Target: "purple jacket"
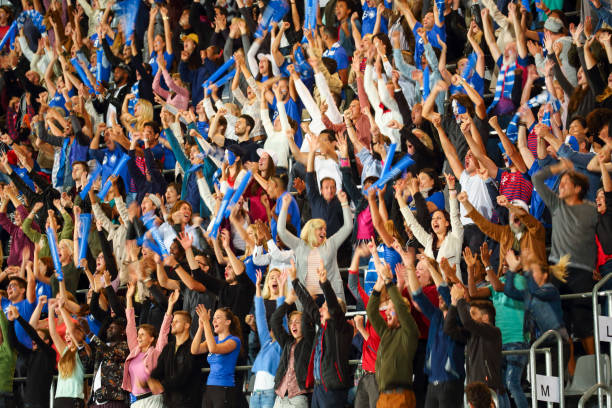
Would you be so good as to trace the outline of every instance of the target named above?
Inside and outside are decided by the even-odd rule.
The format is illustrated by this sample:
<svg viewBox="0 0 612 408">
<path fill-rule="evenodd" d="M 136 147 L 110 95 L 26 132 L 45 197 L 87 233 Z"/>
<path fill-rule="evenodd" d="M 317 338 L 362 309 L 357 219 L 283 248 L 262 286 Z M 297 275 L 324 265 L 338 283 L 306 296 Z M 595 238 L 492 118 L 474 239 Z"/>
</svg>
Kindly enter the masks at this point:
<svg viewBox="0 0 612 408">
<path fill-rule="evenodd" d="M 8 232 L 12 237 L 12 242 L 9 255 L 7 261 L 7 265 L 11 266 L 15 265 L 20 266 L 22 262 L 22 250 L 27 247 L 30 249 L 30 260 L 33 260 L 34 250 L 34 245 L 24 233 L 23 230 L 12 222 L 6 213 L 0 213 L 0 226 Z M 29 213 L 23 205 L 18 205 L 17 210 L 24 221 Z M 38 229 L 36 226 L 34 229 Z"/>
</svg>

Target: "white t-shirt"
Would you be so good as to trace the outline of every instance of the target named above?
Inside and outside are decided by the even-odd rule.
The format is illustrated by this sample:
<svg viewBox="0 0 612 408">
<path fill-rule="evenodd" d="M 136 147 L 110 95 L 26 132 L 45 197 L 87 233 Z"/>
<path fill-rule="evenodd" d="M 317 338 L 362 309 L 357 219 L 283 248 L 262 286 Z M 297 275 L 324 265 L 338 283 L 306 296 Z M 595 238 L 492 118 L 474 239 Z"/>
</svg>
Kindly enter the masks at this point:
<svg viewBox="0 0 612 408">
<path fill-rule="evenodd" d="M 469 201 L 478 212 L 483 215 L 486 219 L 490 220 L 492 216 L 493 205 L 486 186 L 486 182 L 476 174 L 470 176 L 465 169 L 461 174 L 459 181 L 463 190 L 467 193 Z M 460 207 L 461 221 L 463 225 L 473 224 L 472 218 L 466 217 L 467 212 L 462 204 Z"/>
<path fill-rule="evenodd" d="M 326 158 L 321 155 L 316 155 L 314 162 L 314 167 L 317 178 L 317 183 L 320 190 L 321 180 L 328 178 L 333 178 L 336 183 L 336 190 L 338 191 L 342 190 L 342 174 L 338 162 L 332 159 Z"/>
</svg>

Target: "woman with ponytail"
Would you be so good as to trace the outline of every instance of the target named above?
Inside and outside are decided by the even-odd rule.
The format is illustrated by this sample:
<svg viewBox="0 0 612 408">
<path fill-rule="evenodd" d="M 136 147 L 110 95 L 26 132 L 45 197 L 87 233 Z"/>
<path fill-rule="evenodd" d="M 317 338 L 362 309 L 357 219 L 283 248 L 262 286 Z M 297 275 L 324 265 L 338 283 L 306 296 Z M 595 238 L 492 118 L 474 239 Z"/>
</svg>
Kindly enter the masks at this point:
<svg viewBox="0 0 612 408">
<path fill-rule="evenodd" d="M 61 408 L 80 408 L 84 407 L 84 394 L 83 390 L 84 376 L 84 370 L 78 352 L 79 344 L 75 332 L 77 329 L 69 314 L 64 307 L 64 301 L 62 297 L 60 300 L 49 304 L 49 332 L 56 349 L 61 356 L 58 365 L 58 379 L 54 403 L 54 407 Z M 66 334 L 63 339 L 58 333 L 55 319 L 58 314 L 62 315 L 66 328 Z M 64 282 L 59 282 L 62 286 Z"/>
<path fill-rule="evenodd" d="M 210 366 L 210 371 L 207 382 L 204 400 L 206 408 L 233 408 L 238 400 L 235 389 L 235 369 L 237 360 L 241 350 L 241 326 L 238 317 L 228 308 L 221 308 L 216 310 L 211 321 L 209 311 L 201 303 L 196 309 L 199 319 L 199 326 L 191 345 L 191 354 L 198 354 L 209 353 L 207 360 Z M 201 342 L 203 332 L 206 340 Z"/>
<path fill-rule="evenodd" d="M 526 313 L 526 329 L 531 329 L 533 341 L 548 330 L 555 330 L 559 332 L 567 343 L 569 338 L 564 322 L 559 290 L 552 282 L 552 277 L 565 284 L 567 276 L 567 267 L 570 258 L 568 254 L 561 258 L 557 265 L 549 265 L 536 259 L 530 251 L 523 250 L 521 258 L 517 257 L 511 249 L 505 256 L 509 269 L 506 273 L 504 292 L 507 296 L 517 300 L 524 301 Z M 519 289 L 515 284 L 515 277 L 518 272 L 526 277 L 526 288 Z"/>
</svg>

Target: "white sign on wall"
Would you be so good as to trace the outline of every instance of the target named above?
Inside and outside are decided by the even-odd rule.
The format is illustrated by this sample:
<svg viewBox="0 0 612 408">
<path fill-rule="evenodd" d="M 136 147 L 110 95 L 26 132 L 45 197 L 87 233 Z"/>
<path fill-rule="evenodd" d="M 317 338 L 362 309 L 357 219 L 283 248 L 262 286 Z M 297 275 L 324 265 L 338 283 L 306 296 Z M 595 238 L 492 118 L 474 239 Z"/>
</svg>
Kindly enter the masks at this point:
<svg viewBox="0 0 612 408">
<path fill-rule="evenodd" d="M 598 316 L 599 327 L 600 341 L 612 342 L 612 317 L 606 316 Z"/>
<path fill-rule="evenodd" d="M 536 396 L 537 400 L 547 402 L 559 403 L 560 401 L 559 377 L 540 375 L 536 375 Z"/>
</svg>

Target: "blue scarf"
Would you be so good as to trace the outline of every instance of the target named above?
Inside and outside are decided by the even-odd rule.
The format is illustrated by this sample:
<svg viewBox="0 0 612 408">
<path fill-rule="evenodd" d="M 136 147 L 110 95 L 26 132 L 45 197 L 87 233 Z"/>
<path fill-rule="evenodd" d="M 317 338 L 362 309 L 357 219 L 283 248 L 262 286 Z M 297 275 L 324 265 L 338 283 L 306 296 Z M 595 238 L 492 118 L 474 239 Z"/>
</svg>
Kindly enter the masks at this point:
<svg viewBox="0 0 612 408">
<path fill-rule="evenodd" d="M 554 112 L 556 112 L 560 109 L 561 105 L 559 101 L 551 95 L 548 91 L 545 91 L 540 94 L 532 98 L 527 102 L 527 106 L 530 108 L 536 107 L 547 103 L 551 103 Z M 518 123 L 520 119 L 520 114 L 517 112 L 513 117 L 506 130 L 506 134 L 509 139 L 513 142 L 517 141 L 518 135 Z M 543 118 L 543 123 L 550 127 L 550 113 L 546 112 Z"/>
<path fill-rule="evenodd" d="M 507 99 L 511 99 L 514 82 L 515 73 L 516 67 L 516 61 L 510 67 L 505 64 L 501 66 L 497 81 L 495 94 L 494 99 L 492 103 L 487 110 L 488 115 L 494 108 L 502 97 L 502 88 L 503 90 L 503 97 Z"/>
</svg>

